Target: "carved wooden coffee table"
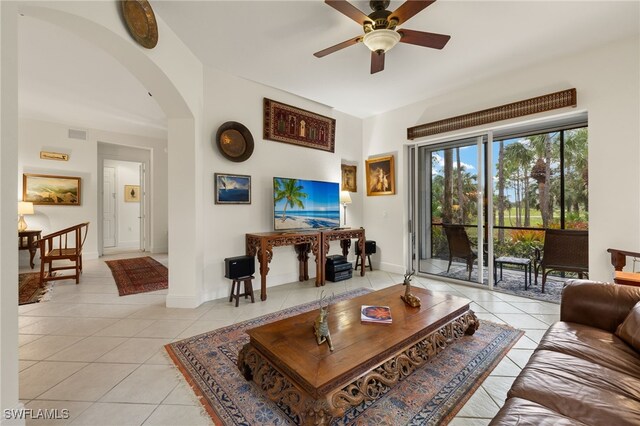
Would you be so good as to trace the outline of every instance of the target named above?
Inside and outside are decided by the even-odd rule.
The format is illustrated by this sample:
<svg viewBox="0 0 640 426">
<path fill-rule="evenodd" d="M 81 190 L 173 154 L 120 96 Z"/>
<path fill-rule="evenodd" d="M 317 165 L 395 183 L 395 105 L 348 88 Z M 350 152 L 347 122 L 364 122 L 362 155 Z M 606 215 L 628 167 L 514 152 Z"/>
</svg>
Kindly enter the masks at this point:
<svg viewBox="0 0 640 426">
<path fill-rule="evenodd" d="M 326 344 L 318 346 L 312 329 L 318 309 L 248 330 L 250 341 L 239 352 L 238 366 L 247 380 L 253 380 L 269 399 L 288 406 L 300 424 L 329 424 L 332 418 L 343 416 L 348 408 L 359 405 L 362 401 L 378 399 L 386 388 L 391 387 L 436 356 L 451 343 L 465 334 L 472 335 L 480 323 L 469 307 L 469 300 L 449 295 L 436 294 L 418 287 L 412 287 L 413 293 L 422 300 L 421 308 L 411 308 L 401 301 L 400 295 L 404 294 L 404 285 L 399 285 L 329 305 L 329 325 L 334 348 L 332 353 Z M 382 305 L 391 307 L 393 324 L 362 323 L 360 319 L 360 305 Z"/>
</svg>

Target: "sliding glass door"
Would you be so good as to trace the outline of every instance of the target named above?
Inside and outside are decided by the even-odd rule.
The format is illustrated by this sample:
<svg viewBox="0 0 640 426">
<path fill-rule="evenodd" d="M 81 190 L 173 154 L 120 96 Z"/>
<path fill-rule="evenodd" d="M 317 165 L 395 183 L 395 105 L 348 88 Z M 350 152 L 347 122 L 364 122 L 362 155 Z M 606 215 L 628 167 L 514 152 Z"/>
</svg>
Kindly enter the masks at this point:
<svg viewBox="0 0 640 426">
<path fill-rule="evenodd" d="M 492 269 L 492 246 L 485 243 L 490 232 L 491 218 L 486 213 L 491 210 L 491 199 L 487 199 L 484 195 L 492 180 L 487 167 L 487 158 L 491 158 L 491 133 L 412 148 L 414 156 L 412 171 L 415 191 L 413 207 L 415 227 L 414 250 L 418 272 L 480 284 L 492 285 L 488 272 Z"/>
</svg>

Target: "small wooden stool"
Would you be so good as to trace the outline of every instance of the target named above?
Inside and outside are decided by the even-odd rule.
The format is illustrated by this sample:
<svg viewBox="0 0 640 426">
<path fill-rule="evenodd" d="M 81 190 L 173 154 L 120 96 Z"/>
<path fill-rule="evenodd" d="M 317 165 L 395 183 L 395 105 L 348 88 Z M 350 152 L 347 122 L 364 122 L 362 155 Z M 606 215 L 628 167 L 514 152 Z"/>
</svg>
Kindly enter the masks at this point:
<svg viewBox="0 0 640 426">
<path fill-rule="evenodd" d="M 249 295 L 251 298 L 251 302 L 255 303 L 252 285 L 252 281 L 254 278 L 254 276 L 245 276 L 243 277 L 237 277 L 232 280 L 232 285 L 231 292 L 229 300 L 231 302 L 235 297 L 235 306 L 238 307 L 239 305 L 239 300 L 242 295 L 246 299 Z M 241 283 L 244 283 L 244 293 L 240 293 L 240 289 Z"/>
</svg>

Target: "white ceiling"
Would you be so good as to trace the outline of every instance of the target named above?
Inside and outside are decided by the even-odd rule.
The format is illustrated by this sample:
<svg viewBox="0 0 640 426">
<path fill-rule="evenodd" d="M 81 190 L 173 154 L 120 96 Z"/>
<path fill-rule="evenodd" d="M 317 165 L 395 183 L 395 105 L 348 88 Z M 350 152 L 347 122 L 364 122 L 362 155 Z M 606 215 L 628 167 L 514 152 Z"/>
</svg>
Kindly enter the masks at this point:
<svg viewBox="0 0 640 426">
<path fill-rule="evenodd" d="M 358 44 L 319 59 L 312 53 L 361 34 L 359 25 L 319 0 L 279 1 L 151 1 L 155 13 L 168 24 L 205 65 L 304 97 L 359 117 L 367 117 L 443 93 L 485 78 L 636 35 L 640 29 L 640 1 L 459 1 L 439 0 L 401 26 L 411 29 L 452 35 L 451 40 L 442 51 L 401 43 L 386 54 L 385 71 L 370 75 L 370 53 L 364 45 Z M 164 116 L 145 89 L 119 64 L 105 54 L 62 30 L 23 16 L 20 27 L 21 72 L 20 91 L 21 112 L 33 115 L 71 113 L 72 122 L 120 120 L 121 129 L 138 127 L 137 134 L 147 126 L 156 134 L 165 130 Z M 368 1 L 353 1 L 358 8 L 369 14 Z M 393 0 L 389 9 L 394 11 L 402 2 Z"/>
</svg>

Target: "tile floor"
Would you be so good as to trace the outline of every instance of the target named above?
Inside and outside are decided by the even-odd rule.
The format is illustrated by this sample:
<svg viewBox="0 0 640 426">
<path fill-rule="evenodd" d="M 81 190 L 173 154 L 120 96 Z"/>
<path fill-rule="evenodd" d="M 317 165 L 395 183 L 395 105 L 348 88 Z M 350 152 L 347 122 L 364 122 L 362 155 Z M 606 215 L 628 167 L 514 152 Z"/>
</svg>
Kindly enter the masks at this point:
<svg viewBox="0 0 640 426">
<path fill-rule="evenodd" d="M 291 306 L 318 299 L 319 291 L 311 282 L 289 284 L 270 288 L 268 301 L 242 304 L 236 309 L 226 298 L 209 302 L 195 309 L 171 309 L 164 306 L 164 291 L 119 297 L 110 271 L 103 260 L 132 256 L 128 255 L 110 255 L 99 260 L 86 261 L 80 286 L 71 281 L 56 281 L 47 302 L 21 306 L 19 310 L 20 398 L 28 409 L 67 409 L 70 417 L 64 421 L 28 420 L 26 424 L 120 425 L 207 425 L 211 423 L 182 377 L 174 367 L 163 349 L 163 344 Z M 525 330 L 525 334 L 459 412 L 450 425 L 486 425 L 502 405 L 512 382 L 526 362 L 549 325 L 559 319 L 559 305 L 552 304 L 450 283 L 417 277 L 413 282 L 434 291 L 467 297 L 473 301 L 472 308 L 480 319 L 510 324 Z M 378 289 L 403 281 L 401 276 L 379 271 L 373 271 L 346 281 L 328 284 L 335 294 L 358 287 Z M 154 256 L 158 261 L 166 263 L 167 255 Z"/>
</svg>

